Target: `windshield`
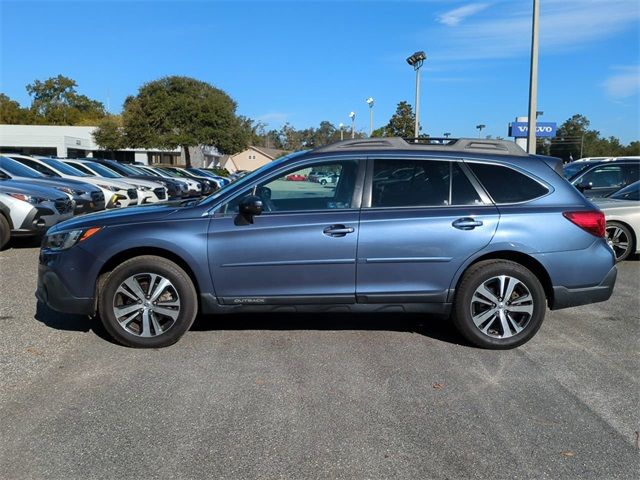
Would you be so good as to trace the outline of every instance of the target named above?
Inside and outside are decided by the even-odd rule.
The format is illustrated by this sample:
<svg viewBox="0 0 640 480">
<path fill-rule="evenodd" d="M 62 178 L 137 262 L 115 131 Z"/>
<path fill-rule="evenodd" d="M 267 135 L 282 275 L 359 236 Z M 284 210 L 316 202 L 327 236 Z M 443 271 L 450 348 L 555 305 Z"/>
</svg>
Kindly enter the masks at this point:
<svg viewBox="0 0 640 480">
<path fill-rule="evenodd" d="M 211 172 L 204 170 L 196 169 L 192 169 L 187 172 L 196 176 L 204 176 L 214 178 L 220 178 Z"/>
<path fill-rule="evenodd" d="M 131 176 L 148 175 L 145 173 L 141 173 L 137 170 L 127 165 L 121 163 L 115 162 L 114 162 L 109 164 L 109 165 L 113 165 L 116 170 L 120 170 L 124 172 L 128 175 Z"/>
<path fill-rule="evenodd" d="M 640 181 L 637 181 L 615 192 L 608 197 L 610 198 L 620 200 L 636 201 L 640 201 Z"/>
<path fill-rule="evenodd" d="M 565 178 L 569 179 L 569 180 L 592 165 L 586 162 L 574 162 L 566 165 L 563 168 Z"/>
<path fill-rule="evenodd" d="M 271 162 L 264 165 L 256 170 L 245 175 L 236 181 L 228 184 L 224 186 L 210 195 L 201 199 L 198 203 L 199 204 L 211 201 L 214 201 L 222 195 L 232 190 L 244 188 L 249 185 L 258 177 L 269 170 L 277 168 L 289 160 L 293 159 L 306 153 L 309 150 L 303 150 L 301 151 L 295 152 L 279 158 Z"/>
<path fill-rule="evenodd" d="M 66 175 L 76 176 L 81 177 L 87 177 L 88 175 L 75 168 L 60 161 L 55 159 L 47 158 L 39 158 L 42 162 L 52 167 L 58 171 Z"/>
<path fill-rule="evenodd" d="M 8 158 L 4 157 L 0 157 L 0 168 L 7 172 L 11 175 L 20 177 L 35 178 L 43 178 L 44 176 L 35 170 L 26 166 L 25 166 L 18 162 Z"/>
<path fill-rule="evenodd" d="M 148 176 L 153 176 L 160 177 L 161 175 L 157 172 L 151 168 L 145 167 L 138 167 L 137 170 L 138 170 L 142 173 L 141 174 Z"/>
<path fill-rule="evenodd" d="M 159 172 L 157 173 L 167 176 L 175 178 L 179 178 L 181 176 L 171 170 L 169 170 L 162 168 L 158 168 Z"/>
<path fill-rule="evenodd" d="M 95 172 L 100 176 L 107 178 L 122 178 L 122 176 L 109 168 L 97 163 L 88 161 L 89 162 L 83 162 L 86 166 Z"/>
</svg>

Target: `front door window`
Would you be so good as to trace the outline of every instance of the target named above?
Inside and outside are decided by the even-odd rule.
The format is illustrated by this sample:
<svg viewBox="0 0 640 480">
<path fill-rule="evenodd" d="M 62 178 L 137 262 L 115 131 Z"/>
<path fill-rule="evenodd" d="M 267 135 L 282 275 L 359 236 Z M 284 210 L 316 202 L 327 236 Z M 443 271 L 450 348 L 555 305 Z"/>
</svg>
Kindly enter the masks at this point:
<svg viewBox="0 0 640 480">
<path fill-rule="evenodd" d="M 235 198 L 222 208 L 223 213 L 237 213 L 239 204 L 244 197 L 254 193 L 262 199 L 265 213 L 274 212 L 317 211 L 348 209 L 352 208 L 358 167 L 358 162 L 353 160 L 324 163 L 302 168 L 298 167 L 279 175 L 275 178 L 271 178 L 253 188 L 247 190 Z"/>
</svg>

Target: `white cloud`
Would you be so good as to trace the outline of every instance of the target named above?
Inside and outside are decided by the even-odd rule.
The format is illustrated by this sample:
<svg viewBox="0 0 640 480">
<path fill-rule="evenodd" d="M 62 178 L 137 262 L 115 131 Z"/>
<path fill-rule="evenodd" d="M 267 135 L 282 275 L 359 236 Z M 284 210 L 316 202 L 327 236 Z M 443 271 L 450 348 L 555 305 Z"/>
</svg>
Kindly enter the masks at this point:
<svg viewBox="0 0 640 480">
<path fill-rule="evenodd" d="M 275 123 L 273 124 L 283 123 L 287 120 L 290 115 L 289 113 L 279 112 L 270 112 L 257 117 L 257 120 L 267 123 Z"/>
<path fill-rule="evenodd" d="M 462 20 L 479 12 L 487 8 L 490 5 L 486 3 L 472 3 L 467 5 L 451 10 L 442 14 L 437 17 L 438 22 L 448 26 L 456 26 L 460 24 Z"/>
<path fill-rule="evenodd" d="M 603 86 L 607 95 L 615 99 L 627 98 L 637 94 L 640 90 L 640 65 L 634 65 L 636 66 L 617 67 L 618 73 L 611 76 L 604 81 Z"/>
<path fill-rule="evenodd" d="M 574 48 L 608 37 L 637 24 L 640 19 L 640 4 L 635 0 L 548 0 L 542 3 L 540 18 L 540 35 L 541 55 Z M 529 54 L 531 38 L 531 6 L 520 4 L 515 5 L 505 2 L 492 10 L 497 13 L 486 19 L 474 19 L 459 25 L 454 29 L 444 29 L 438 39 L 443 44 L 436 55 L 441 59 L 461 60 L 506 58 Z"/>
</svg>

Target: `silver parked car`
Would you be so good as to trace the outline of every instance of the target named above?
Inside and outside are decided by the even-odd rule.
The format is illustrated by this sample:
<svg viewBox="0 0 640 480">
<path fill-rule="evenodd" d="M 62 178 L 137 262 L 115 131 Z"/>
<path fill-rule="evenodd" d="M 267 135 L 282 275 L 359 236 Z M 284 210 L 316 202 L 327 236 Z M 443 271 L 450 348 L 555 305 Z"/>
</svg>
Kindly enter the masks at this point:
<svg viewBox="0 0 640 480">
<path fill-rule="evenodd" d="M 606 234 L 610 244 L 614 250 L 617 262 L 627 259 L 631 254 L 640 253 L 640 244 L 639 240 L 640 230 L 640 180 L 604 198 L 592 200 L 605 213 L 606 223 Z"/>
<path fill-rule="evenodd" d="M 75 207 L 75 203 L 70 196 L 56 189 L 13 181 L 2 181 L 0 185 L 0 248 L 4 247 L 8 241 L 10 236 L 35 236 L 44 234 L 48 228 L 60 222 L 71 218 Z"/>
</svg>

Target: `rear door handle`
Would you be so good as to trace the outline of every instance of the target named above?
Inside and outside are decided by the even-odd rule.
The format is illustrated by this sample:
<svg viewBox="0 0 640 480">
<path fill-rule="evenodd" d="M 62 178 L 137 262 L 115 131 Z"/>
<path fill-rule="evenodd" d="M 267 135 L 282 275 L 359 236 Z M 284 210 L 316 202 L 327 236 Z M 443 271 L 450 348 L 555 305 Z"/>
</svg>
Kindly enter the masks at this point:
<svg viewBox="0 0 640 480">
<path fill-rule="evenodd" d="M 324 234 L 333 237 L 342 237 L 350 233 L 352 233 L 356 230 L 352 227 L 347 227 L 343 225 L 332 225 L 332 226 L 325 228 L 323 231 Z"/>
<path fill-rule="evenodd" d="M 458 229 L 463 230 L 471 230 L 475 228 L 483 225 L 483 222 L 470 217 L 464 217 L 456 220 L 452 222 L 452 226 Z"/>
</svg>

